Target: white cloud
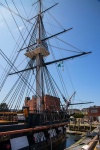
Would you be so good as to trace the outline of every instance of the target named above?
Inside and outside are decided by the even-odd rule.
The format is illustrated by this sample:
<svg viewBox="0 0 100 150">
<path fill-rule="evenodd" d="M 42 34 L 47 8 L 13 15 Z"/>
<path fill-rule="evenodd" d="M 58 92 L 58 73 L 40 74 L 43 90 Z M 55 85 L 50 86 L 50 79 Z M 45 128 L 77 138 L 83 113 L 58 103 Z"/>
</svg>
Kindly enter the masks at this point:
<svg viewBox="0 0 100 150">
<path fill-rule="evenodd" d="M 19 30 L 22 31 L 25 27 L 24 26 L 20 26 L 19 29 L 17 28 L 14 30 L 15 32 Z"/>
</svg>

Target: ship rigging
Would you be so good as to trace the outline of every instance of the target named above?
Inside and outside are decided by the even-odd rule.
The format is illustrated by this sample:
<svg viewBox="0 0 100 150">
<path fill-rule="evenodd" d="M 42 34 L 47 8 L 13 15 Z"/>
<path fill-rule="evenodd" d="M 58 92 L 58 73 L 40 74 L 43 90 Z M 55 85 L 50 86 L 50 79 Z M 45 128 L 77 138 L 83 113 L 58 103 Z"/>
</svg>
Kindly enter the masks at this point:
<svg viewBox="0 0 100 150">
<path fill-rule="evenodd" d="M 30 30 L 28 35 L 24 41 L 20 49 L 17 53 L 17 55 L 13 61 L 13 62 L 8 58 L 5 55 L 0 49 L 0 52 L 1 54 L 7 62 L 9 67 L 7 67 L 7 72 L 3 78 L 1 82 L 1 88 L 2 88 L 5 82 L 8 75 L 18 74 L 18 79 L 2 102 L 6 102 L 9 98 L 10 99 L 8 103 L 8 104 L 11 110 L 11 107 L 15 107 L 16 108 L 14 109 L 18 109 L 20 103 L 24 92 L 27 87 L 30 89 L 28 90 L 34 91 L 34 95 L 36 95 L 37 99 L 37 111 L 39 112 L 43 111 L 44 106 L 44 102 L 43 98 L 45 94 L 49 94 L 50 95 L 52 90 L 52 95 L 56 96 L 57 97 L 58 96 L 56 90 L 54 81 L 52 81 L 52 78 L 50 73 L 48 70 L 47 66 L 55 63 L 56 64 L 60 62 L 64 62 L 66 60 L 72 59 L 77 57 L 85 55 L 90 53 L 92 52 L 78 52 L 78 54 L 63 58 L 57 59 L 53 61 L 45 62 L 45 58 L 50 55 L 49 46 L 47 45 L 49 45 L 47 41 L 48 40 L 52 38 L 56 38 L 61 34 L 69 31 L 73 28 L 66 29 L 62 29 L 64 30 L 48 37 L 46 33 L 46 32 L 43 21 L 43 17 L 44 13 L 57 5 L 58 4 L 55 4 L 52 6 L 44 10 L 43 9 L 43 2 L 40 0 L 39 0 L 38 9 L 38 14 L 30 19 L 28 20 L 29 24 L 35 17 L 34 30 L 33 28 Z M 25 55 L 28 62 L 25 68 L 21 70 L 18 70 L 15 65 L 16 59 L 22 50 L 27 52 L 25 54 Z M 17 14 L 12 10 L 12 8 L 11 10 L 6 0 L 7 7 L 6 5 L 5 9 L 8 9 L 11 13 L 11 14 L 14 19 L 14 13 L 20 17 L 23 20 L 21 21 L 25 20 L 19 13 L 18 9 L 17 9 L 14 0 L 13 3 L 17 11 Z M 36 79 L 36 92 L 34 89 L 30 79 L 32 75 L 36 70 L 36 75 L 35 73 Z M 24 47 L 26 44 L 27 39 L 29 39 L 29 41 L 28 46 Z M 17 92 L 14 92 L 14 96 L 12 93 L 13 90 L 12 89 L 16 89 Z M 16 104 L 15 106 L 14 105 L 15 99 L 17 99 Z M 65 99 L 65 96 L 62 94 L 60 94 L 64 97 L 62 98 Z M 52 86 L 51 90 L 50 88 L 50 83 Z M 28 77 L 30 81 L 29 81 L 27 81 Z M 44 89 L 48 89 L 48 93 L 46 90 Z M 17 98 L 18 95 L 19 95 L 20 98 Z M 11 93 L 13 95 L 10 97 Z M 17 95 L 17 93 L 21 93 L 19 94 Z M 4 6 L 3 3 L 2 6 Z M 63 93 L 61 92 L 60 90 L 60 93 Z M 28 95 L 25 96 L 28 97 Z M 30 35 L 30 40 L 29 38 Z M 21 79 L 21 83 L 20 81 Z M 19 86 L 18 84 L 19 82 Z"/>
<path fill-rule="evenodd" d="M 57 58 L 58 54 L 57 52 L 53 52 L 51 44 L 50 45 L 49 40 L 54 39 L 58 40 L 66 44 L 64 41 L 59 38 L 59 36 L 67 32 L 71 32 L 72 28 L 65 29 L 64 27 L 59 33 L 55 30 L 54 34 L 50 34 L 46 30 L 44 23 L 44 14 L 48 12 L 57 5 L 57 3 L 49 7 L 44 7 L 44 1 L 40 0 L 36 1 L 33 5 L 37 5 L 38 9 L 37 14 L 31 17 L 26 16 L 26 18 L 23 17 L 18 8 L 14 0 L 12 0 L 13 7 L 15 8 L 15 12 L 12 8 L 11 9 L 7 0 L 5 0 L 5 4 L 0 2 L 0 5 L 6 9 L 10 14 L 21 36 L 21 40 L 16 41 L 14 36 L 11 31 L 2 13 L 2 16 L 12 36 L 15 41 L 17 47 L 12 53 L 10 57 L 0 48 L 0 54 L 7 64 L 1 77 L 0 88 L 1 93 L 5 86 L 8 79 L 10 79 L 10 87 L 8 93 L 5 92 L 5 96 L 0 103 L 7 105 L 2 105 L 3 109 L 0 115 L 2 115 L 2 119 L 6 121 L 1 123 L 3 125 L 8 124 L 7 130 L 4 125 L 0 127 L 0 135 L 3 139 L 5 134 L 7 137 L 6 142 L 10 143 L 10 146 L 13 147 L 16 140 L 20 141 L 20 139 L 23 139 L 27 145 L 38 150 L 42 144 L 43 150 L 44 150 L 44 147 L 49 147 L 50 150 L 51 139 L 55 149 L 55 143 L 59 144 L 59 141 L 63 141 L 63 137 L 65 139 L 66 130 L 66 126 L 68 123 L 70 115 L 67 114 L 67 109 L 70 104 L 71 99 L 75 93 L 68 99 L 66 95 L 67 92 L 66 87 L 60 72 L 58 66 L 62 66 L 65 61 L 86 55 L 92 52 L 84 52 L 69 44 L 68 46 L 72 47 L 78 51 L 72 50 L 66 50 L 76 54 L 72 55 L 68 54 L 67 57 L 64 53 L 64 57 Z M 54 64 L 56 68 L 63 88 L 62 87 L 62 91 L 56 81 L 56 73 L 55 76 L 55 80 L 52 76 L 51 73 L 55 72 L 55 69 L 52 67 L 50 72 L 48 68 Z M 19 112 L 21 105 L 22 107 L 25 119 L 21 125 L 18 119 L 17 112 Z M 17 21 L 15 20 L 15 16 L 21 19 L 24 26 L 24 32 L 21 32 L 21 29 L 18 25 Z M 53 42 L 53 48 L 61 49 L 60 46 L 55 47 L 55 42 Z M 62 101 L 66 102 L 66 110 L 63 106 Z M 57 24 L 61 26 L 55 18 L 51 15 Z M 2 148 L 4 146 L 4 141 L 0 143 Z M 26 14 L 22 1 L 21 3 L 25 14 Z M 51 55 L 52 54 L 53 59 L 51 62 Z M 11 80 L 12 76 L 15 78 Z M 55 140 L 54 136 L 55 138 L 60 140 Z M 57 55 L 55 57 L 54 53 Z M 28 23 L 28 25 L 25 24 Z M 27 27 L 30 26 L 30 28 Z"/>
</svg>

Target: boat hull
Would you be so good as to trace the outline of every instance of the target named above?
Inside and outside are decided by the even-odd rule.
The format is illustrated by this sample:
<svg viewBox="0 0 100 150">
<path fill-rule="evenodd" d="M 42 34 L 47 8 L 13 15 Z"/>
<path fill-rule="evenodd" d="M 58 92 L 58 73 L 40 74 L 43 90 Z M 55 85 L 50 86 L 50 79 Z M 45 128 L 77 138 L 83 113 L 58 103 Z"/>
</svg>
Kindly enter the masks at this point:
<svg viewBox="0 0 100 150">
<path fill-rule="evenodd" d="M 39 130 L 40 128 L 38 128 L 38 130 L 28 132 L 24 132 L 23 133 L 23 129 L 20 130 L 21 132 L 18 133 L 19 130 L 15 130 L 14 131 L 15 133 L 11 134 L 11 131 L 6 132 L 5 136 L 4 134 L 0 135 L 0 146 L 2 150 L 7 150 L 5 149 L 14 150 L 52 150 L 58 149 L 56 150 L 63 150 L 65 148 L 66 134 L 66 125 L 62 125 L 58 124 L 58 126 L 55 126 L 53 125 L 47 128 L 42 129 L 43 125 L 42 127 L 41 125 L 41 130 Z M 2 133 L 4 133 L 3 131 Z"/>
<path fill-rule="evenodd" d="M 9 129 L 8 131 L 4 132 L 0 132 L 0 148 L 3 150 L 37 150 L 55 150 L 55 149 L 59 150 L 63 150 L 65 148 L 66 134 L 66 126 L 67 122 L 63 123 L 61 123 L 45 126 L 40 126 L 32 128 L 25 128 L 25 125 L 13 125 L 0 127 L 1 130 L 3 131 L 7 129 Z M 11 128 L 13 129 L 11 132 Z"/>
</svg>

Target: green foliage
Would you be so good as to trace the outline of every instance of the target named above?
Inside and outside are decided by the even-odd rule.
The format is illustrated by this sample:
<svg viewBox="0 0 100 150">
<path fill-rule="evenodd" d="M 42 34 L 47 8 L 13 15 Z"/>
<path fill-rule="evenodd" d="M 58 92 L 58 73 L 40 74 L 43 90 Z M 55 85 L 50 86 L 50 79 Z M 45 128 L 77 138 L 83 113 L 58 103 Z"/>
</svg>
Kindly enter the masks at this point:
<svg viewBox="0 0 100 150">
<path fill-rule="evenodd" d="M 17 113 L 23 113 L 23 110 L 18 110 Z"/>
<path fill-rule="evenodd" d="M 84 116 L 84 114 L 80 113 L 75 113 L 74 118 L 83 118 Z"/>
<path fill-rule="evenodd" d="M 8 111 L 9 109 L 7 104 L 5 103 L 1 103 L 0 105 L 0 109 L 1 113 L 3 111 Z"/>
</svg>

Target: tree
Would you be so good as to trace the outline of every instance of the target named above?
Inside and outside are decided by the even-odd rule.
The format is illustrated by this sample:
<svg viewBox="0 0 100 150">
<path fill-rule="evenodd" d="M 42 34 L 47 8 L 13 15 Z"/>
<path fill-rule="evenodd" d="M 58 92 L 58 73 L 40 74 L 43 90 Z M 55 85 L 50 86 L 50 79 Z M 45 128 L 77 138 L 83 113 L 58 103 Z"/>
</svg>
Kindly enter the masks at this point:
<svg viewBox="0 0 100 150">
<path fill-rule="evenodd" d="M 7 104 L 5 103 L 1 103 L 0 106 L 0 111 L 8 111 L 9 109 Z"/>
<path fill-rule="evenodd" d="M 84 114 L 80 113 L 75 113 L 74 117 L 77 118 L 83 118 L 84 116 Z"/>
</svg>

